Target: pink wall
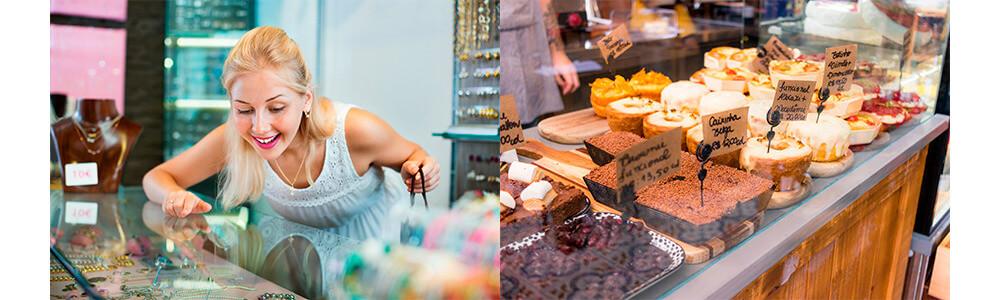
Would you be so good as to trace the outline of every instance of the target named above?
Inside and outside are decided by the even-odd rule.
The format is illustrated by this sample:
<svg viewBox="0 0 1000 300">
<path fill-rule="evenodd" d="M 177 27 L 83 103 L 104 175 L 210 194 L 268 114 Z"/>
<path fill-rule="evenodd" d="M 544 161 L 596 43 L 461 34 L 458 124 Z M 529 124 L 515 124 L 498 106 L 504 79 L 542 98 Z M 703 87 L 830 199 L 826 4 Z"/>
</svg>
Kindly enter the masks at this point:
<svg viewBox="0 0 1000 300">
<path fill-rule="evenodd" d="M 78 16 L 126 21 L 127 0 L 50 0 L 50 12 L 54 13 Z"/>
<path fill-rule="evenodd" d="M 96 98 L 115 99 L 119 112 L 124 113 L 124 87 L 126 30 L 122 29 L 112 29 L 59 25 L 50 25 L 50 89 L 52 93 L 64 93 L 72 100 L 84 98 Z"/>
</svg>

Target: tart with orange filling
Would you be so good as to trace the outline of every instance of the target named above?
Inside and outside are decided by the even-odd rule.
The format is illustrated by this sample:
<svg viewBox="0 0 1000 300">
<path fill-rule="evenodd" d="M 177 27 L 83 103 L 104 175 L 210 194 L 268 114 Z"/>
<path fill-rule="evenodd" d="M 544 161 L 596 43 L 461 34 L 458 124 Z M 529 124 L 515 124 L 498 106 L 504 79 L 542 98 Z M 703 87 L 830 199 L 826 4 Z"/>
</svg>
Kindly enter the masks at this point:
<svg viewBox="0 0 1000 300">
<path fill-rule="evenodd" d="M 682 132 L 681 136 L 682 138 L 682 149 L 686 149 L 686 144 L 683 143 L 683 139 L 686 135 L 688 130 L 696 126 L 701 123 L 700 116 L 692 112 L 674 109 L 668 109 L 663 111 L 659 111 L 646 116 L 643 121 L 643 133 L 646 138 L 650 138 L 654 136 L 675 128 L 681 128 Z"/>
<path fill-rule="evenodd" d="M 591 93 L 590 100 L 595 112 L 598 116 L 607 117 L 607 105 L 614 101 L 639 95 L 623 76 L 617 75 L 614 80 L 606 78 L 600 78 L 591 83 Z"/>
<path fill-rule="evenodd" d="M 640 70 L 640 71 L 632 75 L 629 83 L 640 96 L 651 99 L 658 99 L 660 96 L 663 89 L 672 83 L 671 79 L 664 74 L 653 71 L 646 72 L 645 68 Z"/>
<path fill-rule="evenodd" d="M 712 69 L 721 69 L 725 68 L 730 57 L 731 56 L 740 52 L 742 49 L 731 47 L 717 47 L 704 54 L 704 64 L 705 68 Z"/>
<path fill-rule="evenodd" d="M 851 129 L 849 140 L 850 145 L 861 145 L 871 143 L 879 135 L 882 123 L 876 115 L 870 113 L 862 112 L 845 119 L 848 123 Z"/>
<path fill-rule="evenodd" d="M 816 81 L 817 88 L 820 86 L 823 69 L 823 63 L 804 60 L 772 60 L 769 64 L 769 73 L 771 77 L 772 87 L 777 88 L 777 83 L 781 80 L 805 80 Z"/>
<path fill-rule="evenodd" d="M 624 131 L 633 133 L 641 136 L 643 133 L 643 120 L 646 116 L 662 109 L 662 105 L 657 101 L 636 97 L 632 97 L 615 101 L 608 105 L 607 114 L 608 112 L 608 125 L 612 131 Z"/>
<path fill-rule="evenodd" d="M 707 70 L 704 75 L 705 84 L 711 91 L 731 91 L 743 93 L 746 92 L 746 86 L 749 79 L 756 76 L 748 70 L 740 68 L 725 68 L 720 70 Z"/>
<path fill-rule="evenodd" d="M 824 105 L 823 115 L 830 115 L 842 118 L 850 117 L 861 111 L 864 100 L 864 93 L 862 87 L 856 84 L 852 84 L 850 88 L 844 91 L 831 93 Z M 813 94 L 812 101 L 809 108 L 810 112 L 816 112 L 820 101 L 819 99 L 818 92 Z"/>
<path fill-rule="evenodd" d="M 757 48 L 747 48 L 733 54 L 728 58 L 727 63 L 727 68 L 743 68 L 750 69 L 752 63 L 754 59 L 757 55 Z"/>
<path fill-rule="evenodd" d="M 704 76 L 708 69 L 707 68 L 703 68 L 693 73 L 689 79 L 692 82 L 700 84 L 704 84 Z"/>
<path fill-rule="evenodd" d="M 771 77 L 766 74 L 755 74 L 747 83 L 747 89 L 752 100 L 762 100 L 771 101 L 774 99 L 776 91 L 772 84 Z"/>
</svg>

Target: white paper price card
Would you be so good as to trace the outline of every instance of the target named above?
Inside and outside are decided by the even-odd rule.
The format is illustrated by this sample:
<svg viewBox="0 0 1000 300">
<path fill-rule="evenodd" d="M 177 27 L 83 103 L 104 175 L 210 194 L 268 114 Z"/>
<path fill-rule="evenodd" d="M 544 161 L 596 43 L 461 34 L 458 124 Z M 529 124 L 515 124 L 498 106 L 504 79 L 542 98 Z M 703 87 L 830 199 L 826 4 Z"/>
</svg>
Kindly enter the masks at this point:
<svg viewBox="0 0 1000 300">
<path fill-rule="evenodd" d="M 97 223 L 98 211 L 98 204 L 93 202 L 79 202 L 69 201 L 65 203 L 66 205 L 65 223 L 73 224 L 82 224 L 93 225 Z"/>
<path fill-rule="evenodd" d="M 98 172 L 97 163 L 91 162 L 87 162 L 83 163 L 73 163 L 65 165 L 65 171 L 64 175 L 67 186 L 81 186 L 94 185 L 98 184 Z"/>
</svg>

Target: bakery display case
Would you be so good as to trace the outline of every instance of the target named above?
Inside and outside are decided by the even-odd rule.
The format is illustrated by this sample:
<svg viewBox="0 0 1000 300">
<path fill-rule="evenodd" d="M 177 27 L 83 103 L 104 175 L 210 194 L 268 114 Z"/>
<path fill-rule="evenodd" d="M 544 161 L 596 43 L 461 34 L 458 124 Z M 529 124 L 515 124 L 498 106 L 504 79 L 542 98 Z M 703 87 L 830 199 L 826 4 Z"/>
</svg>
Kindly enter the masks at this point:
<svg viewBox="0 0 1000 300">
<path fill-rule="evenodd" d="M 452 141 L 451 174 L 452 189 L 450 199 L 457 199 L 468 193 L 498 193 L 498 173 L 499 159 L 497 152 L 499 145 L 499 96 L 500 56 L 498 22 L 500 3 L 495 0 L 460 0 L 455 2 L 454 27 L 454 46 L 452 110 L 452 125 L 440 133 L 434 134 Z"/>
<path fill-rule="evenodd" d="M 526 142 L 517 146 L 518 159 L 501 167 L 501 227 L 504 297 L 564 298 L 582 294 L 602 298 L 898 298 L 902 296 L 922 186 L 927 165 L 935 164 L 932 141 L 946 139 L 950 117 L 939 112 L 950 104 L 938 92 L 947 81 L 948 5 L 862 0 L 858 1 L 730 1 L 661 3 L 656 1 L 587 1 L 559 7 L 561 23 L 567 13 L 587 17 L 582 23 L 562 22 L 561 34 L 580 75 L 581 89 L 562 97 L 567 109 L 524 131 Z M 596 43 L 618 25 L 627 27 L 634 46 L 606 63 Z M 649 231 L 635 244 L 616 244 L 617 239 L 637 231 Z M 661 27 L 676 28 L 677 35 L 651 35 L 647 32 Z M 579 271 L 600 278 L 621 277 L 620 281 L 593 281 Z M 621 219 L 616 223 L 593 222 L 610 216 Z M 636 163 L 643 159 L 654 160 L 637 168 Z M 650 177 L 639 180 L 634 173 Z"/>
</svg>

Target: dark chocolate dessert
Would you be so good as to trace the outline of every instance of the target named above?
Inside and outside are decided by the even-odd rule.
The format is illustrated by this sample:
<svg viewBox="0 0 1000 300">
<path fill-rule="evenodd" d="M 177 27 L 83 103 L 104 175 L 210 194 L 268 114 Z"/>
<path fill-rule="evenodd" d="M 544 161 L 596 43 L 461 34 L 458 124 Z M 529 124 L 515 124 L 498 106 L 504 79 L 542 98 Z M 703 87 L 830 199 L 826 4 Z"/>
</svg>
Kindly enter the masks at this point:
<svg viewBox="0 0 1000 300">
<path fill-rule="evenodd" d="M 621 299 L 636 291 L 640 286 L 668 274 L 679 266 L 683 257 L 683 252 L 676 244 L 662 245 L 668 249 L 662 249 L 654 246 L 649 231 L 640 224 L 622 221 L 606 213 L 585 215 L 558 226 L 552 226 L 545 232 L 545 236 L 529 245 L 521 245 L 516 249 L 510 244 L 501 252 L 501 269 L 502 295 L 506 299 Z"/>
</svg>

